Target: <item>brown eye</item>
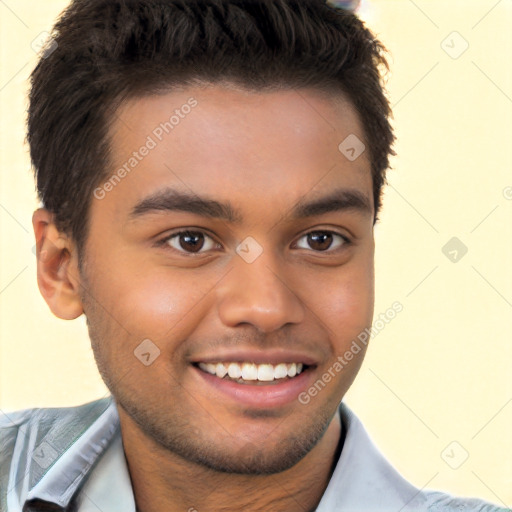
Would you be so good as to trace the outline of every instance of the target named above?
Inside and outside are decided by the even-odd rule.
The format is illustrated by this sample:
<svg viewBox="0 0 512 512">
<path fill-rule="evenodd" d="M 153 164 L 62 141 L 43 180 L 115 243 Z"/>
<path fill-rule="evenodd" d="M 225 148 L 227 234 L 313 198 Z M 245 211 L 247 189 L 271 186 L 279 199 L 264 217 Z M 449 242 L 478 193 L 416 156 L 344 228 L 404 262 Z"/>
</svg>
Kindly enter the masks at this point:
<svg viewBox="0 0 512 512">
<path fill-rule="evenodd" d="M 176 233 L 167 238 L 165 242 L 174 249 L 180 252 L 191 253 L 195 253 L 206 252 L 200 250 L 204 248 L 206 251 L 214 248 L 215 242 L 207 235 L 199 231 L 181 231 L 183 232 Z"/>
<path fill-rule="evenodd" d="M 331 246 L 333 237 L 330 233 L 315 232 L 307 235 L 308 239 L 308 243 L 313 249 L 321 251 L 327 250 Z"/>
<path fill-rule="evenodd" d="M 313 231 L 303 236 L 300 240 L 301 240 L 306 239 L 306 246 L 300 244 L 300 241 L 296 244 L 299 248 L 308 249 L 312 249 L 317 252 L 323 252 L 329 249 L 337 250 L 350 242 L 347 238 L 340 234 L 328 231 Z"/>
</svg>

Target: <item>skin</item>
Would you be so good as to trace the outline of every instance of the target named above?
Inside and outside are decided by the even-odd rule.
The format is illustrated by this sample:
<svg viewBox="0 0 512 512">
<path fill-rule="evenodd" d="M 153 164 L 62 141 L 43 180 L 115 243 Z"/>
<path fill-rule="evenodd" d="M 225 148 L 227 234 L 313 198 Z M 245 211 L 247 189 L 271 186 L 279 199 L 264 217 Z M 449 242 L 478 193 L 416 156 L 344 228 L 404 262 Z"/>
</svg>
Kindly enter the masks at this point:
<svg viewBox="0 0 512 512">
<path fill-rule="evenodd" d="M 312 511 L 321 499 L 336 463 L 341 431 L 337 408 L 362 364 L 364 348 L 305 406 L 296 399 L 279 407 L 251 407 L 223 394 L 206 382 L 191 363 L 235 348 L 268 351 L 295 350 L 314 359 L 302 392 L 319 379 L 372 321 L 374 296 L 374 217 L 369 152 L 350 162 L 337 147 L 351 133 L 364 140 L 360 119 L 348 101 L 307 89 L 258 93 L 217 85 L 130 100 L 121 106 L 111 127 L 112 166 L 108 178 L 145 142 L 154 129 L 192 96 L 198 103 L 102 200 L 93 197 L 83 267 L 79 268 L 77 250 L 72 238 L 58 231 L 48 210 L 38 209 L 32 218 L 38 246 L 38 280 L 41 291 L 54 314 L 67 320 L 86 313 L 93 351 L 101 374 L 118 403 L 123 443 L 138 509 L 145 512 L 197 510 Z M 132 218 L 129 213 L 141 200 L 168 187 L 229 203 L 242 217 L 240 224 L 206 217 L 196 213 L 159 210 Z M 369 210 L 350 208 L 298 220 L 289 215 L 298 202 L 319 199 L 339 188 L 354 190 L 367 198 Z M 250 264 L 236 253 L 237 245 L 250 235 L 264 251 Z M 159 355 L 146 367 L 133 353 L 145 338 L 158 347 Z M 195 246 L 178 237 L 167 243 L 160 241 L 186 228 L 207 234 Z M 327 243 L 315 243 L 306 234 L 317 231 L 327 232 Z M 348 244 L 338 234 L 350 238 Z"/>
</svg>

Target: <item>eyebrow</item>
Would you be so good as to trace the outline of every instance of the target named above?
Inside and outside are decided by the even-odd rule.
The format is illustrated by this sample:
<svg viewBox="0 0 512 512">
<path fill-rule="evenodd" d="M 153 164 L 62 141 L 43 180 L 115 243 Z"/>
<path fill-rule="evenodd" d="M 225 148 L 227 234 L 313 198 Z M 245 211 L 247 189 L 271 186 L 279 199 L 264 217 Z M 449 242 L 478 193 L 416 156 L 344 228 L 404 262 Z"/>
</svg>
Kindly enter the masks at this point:
<svg viewBox="0 0 512 512">
<path fill-rule="evenodd" d="M 179 191 L 168 188 L 157 192 L 143 199 L 132 208 L 129 215 L 130 219 L 134 220 L 149 214 L 160 212 L 186 212 L 213 219 L 223 220 L 235 224 L 240 224 L 244 221 L 241 213 L 234 208 L 229 201 L 224 203 L 207 197 L 202 197 L 192 193 Z M 292 219 L 299 219 L 317 216 L 327 213 L 350 210 L 366 215 L 373 215 L 373 210 L 369 199 L 365 194 L 355 189 L 338 189 L 333 191 L 326 196 L 308 201 L 301 199 L 292 209 L 288 216 Z"/>
</svg>

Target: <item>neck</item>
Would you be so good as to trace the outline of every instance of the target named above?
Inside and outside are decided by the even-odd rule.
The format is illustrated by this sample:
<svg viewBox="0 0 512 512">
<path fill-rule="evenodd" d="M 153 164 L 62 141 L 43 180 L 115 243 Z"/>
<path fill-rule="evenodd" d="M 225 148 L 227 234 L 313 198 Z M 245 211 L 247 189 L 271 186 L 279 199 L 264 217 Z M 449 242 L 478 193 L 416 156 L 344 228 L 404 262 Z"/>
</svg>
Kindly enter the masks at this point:
<svg viewBox="0 0 512 512">
<path fill-rule="evenodd" d="M 198 512 L 202 511 L 217 512 L 231 510 L 289 512 L 298 510 L 314 511 L 319 503 L 328 484 L 339 456 L 339 447 L 342 434 L 339 413 L 335 415 L 324 435 L 314 448 L 297 464 L 285 471 L 269 475 L 246 475 L 222 473 L 191 463 L 155 444 L 146 439 L 128 416 L 120 411 L 122 438 L 127 462 L 138 512 L 160 512 L 164 510 L 171 512 Z"/>
</svg>

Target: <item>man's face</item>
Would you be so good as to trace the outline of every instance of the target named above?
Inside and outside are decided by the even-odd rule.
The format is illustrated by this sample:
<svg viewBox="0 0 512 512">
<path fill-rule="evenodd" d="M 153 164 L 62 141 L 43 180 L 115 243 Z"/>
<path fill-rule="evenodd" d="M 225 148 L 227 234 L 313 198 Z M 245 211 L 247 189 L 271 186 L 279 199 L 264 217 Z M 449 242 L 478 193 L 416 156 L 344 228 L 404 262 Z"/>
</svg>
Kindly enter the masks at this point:
<svg viewBox="0 0 512 512">
<path fill-rule="evenodd" d="M 259 473 L 281 471 L 297 463 L 320 440 L 363 361 L 364 349 L 339 371 L 306 405 L 297 398 L 332 369 L 337 357 L 344 354 L 360 332 L 371 325 L 373 310 L 373 198 L 368 150 L 354 160 L 337 148 L 350 135 L 365 139 L 358 117 L 347 102 L 307 90 L 253 93 L 213 85 L 133 100 L 121 107 L 112 126 L 112 161 L 110 186 L 101 184 L 92 202 L 82 278 L 82 298 L 95 356 L 102 376 L 118 402 L 123 416 L 156 443 L 187 459 L 223 471 Z M 302 372 L 291 378 L 294 362 Z M 178 193 L 190 197 L 178 201 Z"/>
</svg>

